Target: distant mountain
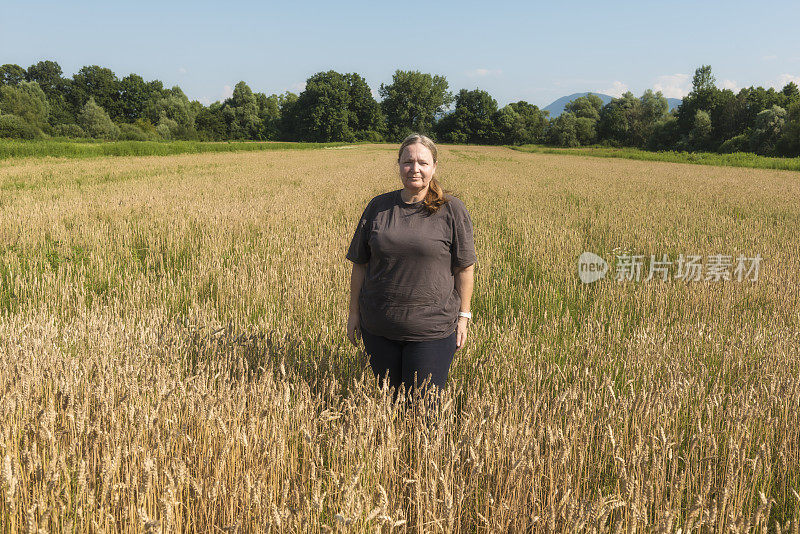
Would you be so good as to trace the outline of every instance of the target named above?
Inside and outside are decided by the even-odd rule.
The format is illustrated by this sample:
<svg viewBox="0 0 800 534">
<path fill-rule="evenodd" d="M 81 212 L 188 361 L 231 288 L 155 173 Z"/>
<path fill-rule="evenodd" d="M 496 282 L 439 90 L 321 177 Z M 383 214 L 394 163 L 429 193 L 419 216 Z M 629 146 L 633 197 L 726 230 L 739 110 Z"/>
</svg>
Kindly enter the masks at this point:
<svg viewBox="0 0 800 534">
<path fill-rule="evenodd" d="M 564 111 L 564 107 L 570 102 L 580 97 L 590 94 L 589 92 L 585 92 L 581 93 L 576 93 L 559 98 L 543 109 L 550 112 L 550 118 L 554 118 L 560 115 Z M 667 98 L 668 106 L 668 110 L 670 111 L 681 104 L 682 100 L 674 98 Z M 604 105 L 608 104 L 614 97 L 608 95 L 597 93 L 590 93 L 594 94 L 602 99 Z"/>
</svg>

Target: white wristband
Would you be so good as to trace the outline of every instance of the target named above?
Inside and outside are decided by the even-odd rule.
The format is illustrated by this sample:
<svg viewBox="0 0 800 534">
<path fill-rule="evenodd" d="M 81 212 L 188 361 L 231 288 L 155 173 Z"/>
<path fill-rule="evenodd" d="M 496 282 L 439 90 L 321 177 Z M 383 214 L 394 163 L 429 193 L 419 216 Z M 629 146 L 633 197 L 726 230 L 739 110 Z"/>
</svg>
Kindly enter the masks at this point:
<svg viewBox="0 0 800 534">
<path fill-rule="evenodd" d="M 460 311 L 459 313 L 459 317 L 465 317 L 471 320 L 472 316 L 471 312 L 466 312 Z"/>
</svg>

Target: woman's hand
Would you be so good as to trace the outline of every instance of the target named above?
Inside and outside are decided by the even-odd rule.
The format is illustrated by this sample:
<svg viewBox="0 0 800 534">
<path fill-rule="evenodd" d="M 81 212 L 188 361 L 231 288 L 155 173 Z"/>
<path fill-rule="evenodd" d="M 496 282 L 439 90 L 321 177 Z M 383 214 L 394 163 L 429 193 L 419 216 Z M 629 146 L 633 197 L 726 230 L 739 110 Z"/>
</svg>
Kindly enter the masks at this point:
<svg viewBox="0 0 800 534">
<path fill-rule="evenodd" d="M 350 299 L 349 312 L 346 329 L 346 336 L 355 347 L 358 348 L 357 337 L 361 338 L 359 312 L 359 297 L 366 273 L 367 264 L 358 264 L 354 263 L 352 269 L 350 283 Z"/>
<path fill-rule="evenodd" d="M 465 267 L 455 269 L 454 273 L 455 279 L 455 287 L 459 294 L 461 299 L 461 311 L 468 312 L 470 309 L 470 303 L 474 282 L 474 264 Z M 459 315 L 457 326 L 457 350 L 463 347 L 467 337 L 467 329 L 469 318 L 463 317 Z"/>
<path fill-rule="evenodd" d="M 468 318 L 464 317 L 459 317 L 457 324 L 457 350 L 464 346 L 467 336 Z"/>
<path fill-rule="evenodd" d="M 347 323 L 346 332 L 347 337 L 354 346 L 358 347 L 357 339 L 361 338 L 359 312 L 355 312 L 349 314 Z"/>
</svg>

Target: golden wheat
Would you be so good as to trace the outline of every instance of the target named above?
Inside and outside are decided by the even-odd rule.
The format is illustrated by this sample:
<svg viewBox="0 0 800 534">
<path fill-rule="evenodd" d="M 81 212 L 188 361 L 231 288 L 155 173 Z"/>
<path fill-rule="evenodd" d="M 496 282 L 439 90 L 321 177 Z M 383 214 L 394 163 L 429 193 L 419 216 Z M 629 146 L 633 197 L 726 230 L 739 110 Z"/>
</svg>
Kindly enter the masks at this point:
<svg viewBox="0 0 800 534">
<path fill-rule="evenodd" d="M 529 532 L 700 532 L 797 531 L 800 524 L 800 282 L 800 173 L 519 153 L 492 147 L 442 147 L 438 170 L 443 184 L 459 193 L 471 212 L 479 257 L 469 338 L 454 362 L 449 385 L 435 415 L 393 406 L 344 335 L 349 267 L 344 255 L 360 212 L 373 195 L 399 187 L 392 146 L 373 145 L 353 149 L 71 160 L 51 159 L 4 160 L 0 167 L 0 532 Z M 644 254 L 760 254 L 765 258 L 758 282 L 578 282 L 576 260 L 587 249 L 612 260 L 616 250 Z"/>
</svg>

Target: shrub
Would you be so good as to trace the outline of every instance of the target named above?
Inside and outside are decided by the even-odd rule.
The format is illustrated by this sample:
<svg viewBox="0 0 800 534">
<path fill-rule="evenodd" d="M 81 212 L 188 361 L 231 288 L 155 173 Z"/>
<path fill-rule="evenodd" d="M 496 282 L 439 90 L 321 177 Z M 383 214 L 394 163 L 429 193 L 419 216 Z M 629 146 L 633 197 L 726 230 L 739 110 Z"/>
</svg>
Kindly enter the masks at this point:
<svg viewBox="0 0 800 534">
<path fill-rule="evenodd" d="M 745 134 L 740 134 L 723 142 L 720 146 L 719 151 L 721 153 L 727 153 L 744 152 L 748 144 L 748 136 Z"/>
<path fill-rule="evenodd" d="M 133 124 L 140 129 L 146 133 L 151 139 L 155 140 L 158 136 L 155 125 L 147 119 L 143 118 L 138 118 Z"/>
<path fill-rule="evenodd" d="M 9 114 L 0 115 L 0 138 L 33 139 L 42 137 L 42 131 L 30 124 L 18 116 Z"/>
<path fill-rule="evenodd" d="M 178 122 L 174 120 L 167 117 L 166 114 L 162 113 L 158 124 L 156 129 L 159 134 L 165 139 L 174 139 L 179 128 Z M 165 134 L 161 132 L 165 132 L 168 130 L 169 133 L 165 135 Z"/>
<path fill-rule="evenodd" d="M 121 124 L 119 127 L 120 131 L 119 140 L 142 141 L 154 140 L 156 134 L 150 135 L 134 124 Z"/>
<path fill-rule="evenodd" d="M 113 140 L 118 138 L 120 133 L 119 127 L 115 125 L 105 110 L 94 101 L 94 98 L 90 98 L 84 106 L 78 116 L 78 122 L 85 132 L 94 138 L 110 139 Z"/>
<path fill-rule="evenodd" d="M 167 126 L 163 124 L 159 124 L 156 128 L 158 134 L 162 139 L 167 140 L 171 140 L 171 134 L 169 130 L 168 126 Z"/>
<path fill-rule="evenodd" d="M 59 137 L 78 138 L 82 138 L 87 137 L 86 133 L 79 125 L 75 124 L 59 124 L 53 127 L 53 136 Z"/>
<path fill-rule="evenodd" d="M 358 131 L 356 134 L 356 140 L 362 142 L 379 143 L 384 141 L 383 136 L 378 132 L 369 130 L 371 131 Z"/>
<path fill-rule="evenodd" d="M 31 125 L 36 129 L 40 129 L 46 123 L 49 112 L 49 106 L 44 93 L 36 82 L 23 82 L 16 86 L 6 86 L 0 87 L 0 113 L 14 115 Z"/>
</svg>

